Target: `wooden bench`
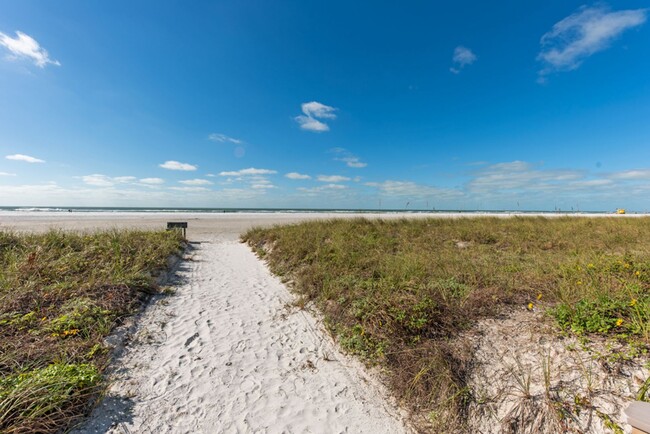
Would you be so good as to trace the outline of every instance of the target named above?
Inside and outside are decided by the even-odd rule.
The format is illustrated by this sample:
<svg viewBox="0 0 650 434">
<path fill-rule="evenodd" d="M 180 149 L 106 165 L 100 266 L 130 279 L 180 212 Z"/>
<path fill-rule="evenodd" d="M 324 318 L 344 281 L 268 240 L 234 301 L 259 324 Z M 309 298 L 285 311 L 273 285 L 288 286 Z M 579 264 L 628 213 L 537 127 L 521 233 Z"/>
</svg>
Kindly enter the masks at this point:
<svg viewBox="0 0 650 434">
<path fill-rule="evenodd" d="M 635 401 L 628 406 L 625 410 L 628 424 L 632 426 L 632 434 L 650 434 L 650 402 Z"/>
<path fill-rule="evenodd" d="M 186 230 L 188 226 L 187 222 L 167 222 L 167 230 L 173 230 L 182 231 L 183 237 L 186 238 Z"/>
</svg>

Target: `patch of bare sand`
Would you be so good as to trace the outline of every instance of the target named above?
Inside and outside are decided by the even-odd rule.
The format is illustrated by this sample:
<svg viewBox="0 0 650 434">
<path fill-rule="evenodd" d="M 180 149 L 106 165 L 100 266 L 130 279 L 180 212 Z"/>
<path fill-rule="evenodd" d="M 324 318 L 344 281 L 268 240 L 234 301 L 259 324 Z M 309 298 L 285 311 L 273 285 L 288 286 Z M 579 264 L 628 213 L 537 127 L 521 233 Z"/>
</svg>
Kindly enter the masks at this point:
<svg viewBox="0 0 650 434">
<path fill-rule="evenodd" d="M 340 433 L 408 433 L 401 415 L 381 385 L 357 362 L 341 354 L 316 319 L 304 310 L 286 308 L 294 298 L 245 245 L 233 240 L 214 239 L 197 245 L 192 256 L 182 263 L 176 277 L 175 295 L 160 299 L 148 308 L 140 320 L 137 332 L 112 371 L 110 390 L 88 422 L 77 432 L 146 433 L 230 433 L 243 432 L 294 433 L 317 432 Z"/>
<path fill-rule="evenodd" d="M 501 317 L 481 321 L 468 338 L 474 341 L 473 366 L 468 379 L 468 386 L 472 392 L 474 402 L 470 405 L 468 423 L 472 433 L 612 433 L 617 426 L 630 433 L 623 410 L 633 401 L 644 381 L 650 374 L 647 355 L 626 361 L 619 359 L 626 352 L 614 342 L 596 339 L 587 344 L 573 338 L 559 336 L 550 319 L 541 311 L 530 312 L 524 308 L 507 310 Z"/>
</svg>

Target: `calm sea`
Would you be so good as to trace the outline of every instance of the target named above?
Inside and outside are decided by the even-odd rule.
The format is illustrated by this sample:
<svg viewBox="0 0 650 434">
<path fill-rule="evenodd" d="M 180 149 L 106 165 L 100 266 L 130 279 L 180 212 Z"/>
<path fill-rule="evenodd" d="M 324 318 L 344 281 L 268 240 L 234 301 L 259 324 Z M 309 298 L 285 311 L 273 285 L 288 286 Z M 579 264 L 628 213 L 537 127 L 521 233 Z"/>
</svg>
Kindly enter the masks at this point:
<svg viewBox="0 0 650 434">
<path fill-rule="evenodd" d="M 95 213 L 100 212 L 110 213 L 115 212 L 126 213 L 130 212 L 137 213 L 257 213 L 479 213 L 483 214 L 488 213 L 501 214 L 506 213 L 537 214 L 541 213 L 556 214 L 560 213 L 573 214 L 578 212 L 582 214 L 606 214 L 606 211 L 576 211 L 572 210 L 566 211 L 562 210 L 550 211 L 536 210 L 538 211 L 502 210 L 435 210 L 413 209 L 324 209 L 286 208 L 189 208 L 149 207 L 145 208 L 137 207 L 14 207 L 2 206 L 0 211 L 31 212 L 35 213 L 44 212 L 73 212 L 82 213 L 91 212 Z"/>
</svg>

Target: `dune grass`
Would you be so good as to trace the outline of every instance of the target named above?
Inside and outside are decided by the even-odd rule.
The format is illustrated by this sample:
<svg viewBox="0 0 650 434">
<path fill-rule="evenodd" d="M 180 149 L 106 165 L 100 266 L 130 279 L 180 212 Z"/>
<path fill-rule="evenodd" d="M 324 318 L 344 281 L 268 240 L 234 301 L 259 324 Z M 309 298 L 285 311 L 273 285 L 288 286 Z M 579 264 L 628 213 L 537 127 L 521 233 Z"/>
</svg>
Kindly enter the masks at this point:
<svg viewBox="0 0 650 434">
<path fill-rule="evenodd" d="M 314 302 L 323 314 L 326 323 L 343 348 L 362 357 L 365 361 L 385 368 L 391 386 L 397 397 L 419 412 L 427 412 L 442 432 L 454 419 L 460 420 L 472 395 L 465 383 L 470 354 L 454 339 L 481 318 L 495 314 L 505 305 L 518 305 L 533 310 L 540 303 L 552 307 L 549 312 L 561 330 L 582 335 L 598 334 L 631 341 L 646 348 L 650 341 L 650 219 L 644 218 L 509 218 L 465 218 L 461 219 L 396 220 L 336 220 L 252 230 L 242 237 L 269 263 L 272 272 L 283 277 L 305 302 Z"/>
<path fill-rule="evenodd" d="M 101 374 L 106 364 L 108 350 L 102 341 L 117 324 L 140 307 L 147 294 L 155 293 L 155 276 L 167 268 L 167 258 L 182 249 L 182 239 L 174 232 L 114 231 L 89 234 L 79 234 L 54 231 L 41 235 L 0 232 L 0 433 L 57 432 L 64 430 L 88 409 L 89 400 L 101 390 L 102 382 Z"/>
</svg>

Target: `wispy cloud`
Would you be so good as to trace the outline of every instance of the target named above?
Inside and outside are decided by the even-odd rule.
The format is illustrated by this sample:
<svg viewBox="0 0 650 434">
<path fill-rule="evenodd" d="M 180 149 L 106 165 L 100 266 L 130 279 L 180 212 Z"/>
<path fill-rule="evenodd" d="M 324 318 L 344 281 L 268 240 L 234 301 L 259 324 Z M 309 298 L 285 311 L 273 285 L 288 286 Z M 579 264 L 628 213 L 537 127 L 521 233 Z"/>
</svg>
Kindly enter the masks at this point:
<svg viewBox="0 0 650 434">
<path fill-rule="evenodd" d="M 332 183 L 328 184 L 310 188 L 300 187 L 296 190 L 306 193 L 314 195 L 320 193 L 329 192 L 340 191 L 348 189 L 348 187 L 340 184 Z"/>
<path fill-rule="evenodd" d="M 48 52 L 34 39 L 30 36 L 17 30 L 15 39 L 5 33 L 0 32 L 0 45 L 6 48 L 10 53 L 8 58 L 13 60 L 18 59 L 27 59 L 31 61 L 38 67 L 43 68 L 49 64 L 60 66 L 58 61 L 50 59 Z"/>
<path fill-rule="evenodd" d="M 112 178 L 118 183 L 130 183 L 136 180 L 137 178 L 133 176 L 121 176 L 119 177 Z"/>
<path fill-rule="evenodd" d="M 196 171 L 198 166 L 186 163 L 182 163 L 177 161 L 169 160 L 171 161 L 166 161 L 166 162 L 159 165 L 159 167 L 170 170 L 189 171 Z"/>
<path fill-rule="evenodd" d="M 574 70 L 580 66 L 584 60 L 595 53 L 608 48 L 612 41 L 626 30 L 643 24 L 647 17 L 647 9 L 611 11 L 605 6 L 598 6 L 594 7 L 581 7 L 578 11 L 556 23 L 550 31 L 543 35 L 540 42 L 542 47 L 537 59 L 542 62 L 543 66 L 539 73 L 540 81 L 543 82 L 546 75 L 554 72 Z"/>
<path fill-rule="evenodd" d="M 522 161 L 513 161 L 495 164 L 485 167 L 476 172 L 474 179 L 469 182 L 468 187 L 469 191 L 474 193 L 489 194 L 500 192 L 516 192 L 550 190 L 565 186 L 568 182 L 582 180 L 585 176 L 584 172 L 576 170 L 543 170 L 533 164 Z"/>
<path fill-rule="evenodd" d="M 359 157 L 357 157 L 344 148 L 338 147 L 337 148 L 333 148 L 328 151 L 339 155 L 333 160 L 337 161 L 341 161 L 345 163 L 348 167 L 355 168 L 363 168 L 367 166 L 367 163 L 361 161 Z"/>
<path fill-rule="evenodd" d="M 277 188 L 276 187 L 276 186 L 272 184 L 269 180 L 262 178 L 258 178 L 253 181 L 250 185 L 252 189 L 260 190 Z"/>
<path fill-rule="evenodd" d="M 337 175 L 319 175 L 317 178 L 318 181 L 332 183 L 336 183 L 341 182 L 350 181 L 350 178 L 348 177 Z"/>
<path fill-rule="evenodd" d="M 285 177 L 289 179 L 296 180 L 306 180 L 311 179 L 311 176 L 305 174 L 301 174 L 296 172 L 291 172 L 286 174 L 285 173 Z"/>
<path fill-rule="evenodd" d="M 16 176 L 16 174 L 12 173 L 4 172 L 0 172 L 0 176 Z"/>
<path fill-rule="evenodd" d="M 612 179 L 629 180 L 650 180 L 650 169 L 638 169 L 634 170 L 630 170 L 612 173 L 608 177 Z"/>
<path fill-rule="evenodd" d="M 110 178 L 104 175 L 98 174 L 91 175 L 81 176 L 84 183 L 89 185 L 101 187 L 110 187 L 116 184 Z"/>
<path fill-rule="evenodd" d="M 196 186 L 186 186 L 184 187 L 170 187 L 171 190 L 186 192 L 191 193 L 198 193 L 211 191 L 208 188 Z"/>
<path fill-rule="evenodd" d="M 183 180 L 178 182 L 185 185 L 194 186 L 210 185 L 214 184 L 211 181 L 203 179 L 192 179 L 188 180 Z"/>
<path fill-rule="evenodd" d="M 355 168 L 363 168 L 367 166 L 367 163 L 362 162 L 358 157 L 344 157 L 337 160 L 344 162 L 345 162 L 348 167 Z"/>
<path fill-rule="evenodd" d="M 427 199 L 427 198 L 448 200 L 461 197 L 465 193 L 456 189 L 446 189 L 420 184 L 410 181 L 405 181 L 387 180 L 382 182 L 371 182 L 365 183 L 366 186 L 378 188 L 382 195 L 393 197 L 406 197 L 414 199 Z"/>
<path fill-rule="evenodd" d="M 278 171 L 266 169 L 248 168 L 246 169 L 242 169 L 238 171 L 224 171 L 219 173 L 220 176 L 240 176 L 267 175 L 276 174 Z"/>
<path fill-rule="evenodd" d="M 11 155 L 7 155 L 5 158 L 9 160 L 21 161 L 29 163 L 45 163 L 45 161 L 31 156 L 20 154 L 15 154 Z"/>
<path fill-rule="evenodd" d="M 301 104 L 303 115 L 296 116 L 295 119 L 303 130 L 315 132 L 322 132 L 329 131 L 329 126 L 321 120 L 326 119 L 334 119 L 337 117 L 334 113 L 337 109 L 333 107 L 325 105 L 315 101 Z"/>
<path fill-rule="evenodd" d="M 228 177 L 225 181 L 221 183 L 223 185 L 242 184 L 250 190 L 254 191 L 258 194 L 263 194 L 267 190 L 276 188 L 276 186 L 265 176 L 278 174 L 276 170 L 266 169 L 260 169 L 251 167 L 251 168 L 242 169 L 237 171 L 224 171 L 219 173 L 219 176 Z"/>
<path fill-rule="evenodd" d="M 230 142 L 228 143 L 240 144 L 244 142 L 242 140 L 227 136 L 227 135 L 219 133 L 213 133 L 208 136 L 208 139 L 212 141 L 221 143 L 225 143 Z"/>
<path fill-rule="evenodd" d="M 463 46 L 457 46 L 454 50 L 452 58 L 453 65 L 450 69 L 451 73 L 458 74 L 466 66 L 473 64 L 477 60 L 477 56 L 473 53 L 471 49 Z"/>
<path fill-rule="evenodd" d="M 134 176 L 130 176 L 110 177 L 105 175 L 99 174 L 93 174 L 91 175 L 82 176 L 81 178 L 84 183 L 88 185 L 100 187 L 111 187 L 117 184 L 125 184 L 132 183 L 138 179 Z"/>
<path fill-rule="evenodd" d="M 143 178 L 138 181 L 142 184 L 149 185 L 159 185 L 164 184 L 165 181 L 161 178 Z"/>
</svg>

